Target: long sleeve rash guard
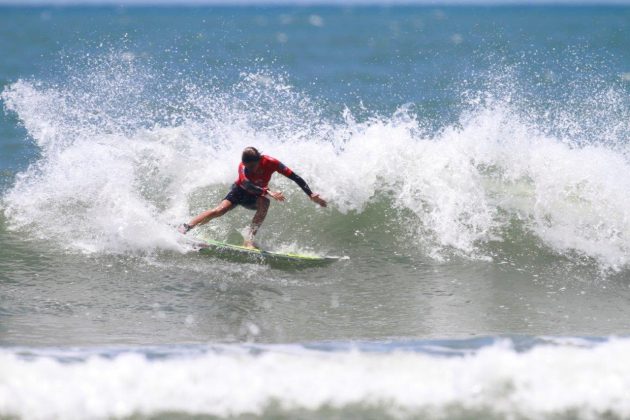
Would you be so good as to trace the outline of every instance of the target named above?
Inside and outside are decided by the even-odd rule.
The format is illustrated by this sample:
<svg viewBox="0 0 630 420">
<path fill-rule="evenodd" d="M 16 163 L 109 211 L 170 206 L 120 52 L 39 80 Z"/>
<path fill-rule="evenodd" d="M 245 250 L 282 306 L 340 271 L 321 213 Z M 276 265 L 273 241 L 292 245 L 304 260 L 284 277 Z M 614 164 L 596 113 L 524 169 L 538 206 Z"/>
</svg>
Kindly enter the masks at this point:
<svg viewBox="0 0 630 420">
<path fill-rule="evenodd" d="M 257 168 L 255 171 L 249 171 L 241 162 L 238 169 L 238 178 L 235 183 L 247 192 L 254 195 L 264 195 L 268 190 L 268 184 L 274 172 L 278 172 L 295 182 L 309 197 L 313 194 L 306 182 L 289 168 L 276 159 L 266 155 L 262 155 Z"/>
</svg>

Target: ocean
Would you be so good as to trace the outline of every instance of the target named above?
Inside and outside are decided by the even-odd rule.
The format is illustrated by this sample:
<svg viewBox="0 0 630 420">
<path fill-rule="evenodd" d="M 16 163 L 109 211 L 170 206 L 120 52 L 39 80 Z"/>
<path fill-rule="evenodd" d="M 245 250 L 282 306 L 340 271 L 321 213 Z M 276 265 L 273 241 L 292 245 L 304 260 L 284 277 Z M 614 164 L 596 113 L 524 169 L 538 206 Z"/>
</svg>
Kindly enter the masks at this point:
<svg viewBox="0 0 630 420">
<path fill-rule="evenodd" d="M 615 419 L 630 416 L 630 6 L 293 6 L 149 7 L 0 7 L 0 365 L 0 418 L 46 419 L 297 418 Z M 273 202 L 257 240 L 265 249 L 347 257 L 330 265 L 305 267 L 239 261 L 198 252 L 173 228 L 221 201 L 236 178 L 241 150 L 251 145 L 287 164 L 330 203 L 326 209 L 315 206 L 293 182 L 276 173 L 271 188 L 285 192 L 287 202 Z M 240 207 L 188 234 L 239 244 L 253 212 Z"/>
</svg>

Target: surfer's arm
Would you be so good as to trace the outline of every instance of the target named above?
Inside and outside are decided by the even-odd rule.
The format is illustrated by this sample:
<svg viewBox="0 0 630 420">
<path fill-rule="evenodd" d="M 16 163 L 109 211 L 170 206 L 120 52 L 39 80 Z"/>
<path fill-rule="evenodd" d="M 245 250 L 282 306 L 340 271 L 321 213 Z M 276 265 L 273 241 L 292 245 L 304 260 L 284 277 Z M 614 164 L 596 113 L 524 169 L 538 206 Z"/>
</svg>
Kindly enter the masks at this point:
<svg viewBox="0 0 630 420">
<path fill-rule="evenodd" d="M 249 193 L 263 197 L 265 196 L 269 196 L 278 201 L 284 201 L 285 199 L 284 195 L 279 191 L 272 191 L 265 187 L 260 187 L 255 184 L 249 180 L 246 179 L 241 182 L 240 187 Z"/>
<path fill-rule="evenodd" d="M 267 193 L 267 188 L 258 186 L 247 177 L 246 171 L 244 165 L 240 163 L 239 167 L 237 185 L 248 193 L 261 196 Z"/>
<path fill-rule="evenodd" d="M 309 197 L 313 201 L 323 207 L 327 207 L 327 202 L 323 199 L 317 193 L 313 193 L 307 183 L 298 175 L 296 173 L 285 167 L 289 173 L 288 175 L 283 172 L 280 172 L 286 176 L 297 184 Z"/>
<path fill-rule="evenodd" d="M 246 178 L 242 180 L 241 181 L 239 185 L 242 189 L 243 189 L 249 193 L 256 195 L 263 195 L 267 193 L 268 189 L 263 187 L 261 187 L 255 184 L 251 181 Z"/>
<path fill-rule="evenodd" d="M 245 169 L 242 164 L 239 168 L 239 178 L 237 182 L 238 186 L 243 189 L 247 192 L 251 194 L 264 197 L 266 195 L 267 195 L 278 201 L 284 201 L 285 199 L 284 195 L 280 192 L 271 191 L 265 187 L 261 187 L 257 185 L 253 182 L 246 176 Z"/>
<path fill-rule="evenodd" d="M 304 180 L 300 176 L 293 172 L 291 172 L 291 174 L 287 176 L 287 177 L 293 181 L 310 197 L 313 193 L 312 191 Z"/>
<path fill-rule="evenodd" d="M 298 175 L 285 165 L 279 161 L 275 160 L 276 166 L 275 170 L 279 173 L 290 179 L 296 183 L 309 197 L 313 195 L 313 193 L 305 181 Z"/>
</svg>

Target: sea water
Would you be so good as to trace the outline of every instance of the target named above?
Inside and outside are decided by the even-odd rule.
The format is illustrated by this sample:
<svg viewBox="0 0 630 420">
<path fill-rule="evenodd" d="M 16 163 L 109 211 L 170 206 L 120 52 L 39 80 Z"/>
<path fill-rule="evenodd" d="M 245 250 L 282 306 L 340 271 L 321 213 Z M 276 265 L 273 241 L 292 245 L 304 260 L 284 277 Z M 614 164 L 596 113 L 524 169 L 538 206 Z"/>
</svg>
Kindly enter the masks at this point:
<svg viewBox="0 0 630 420">
<path fill-rule="evenodd" d="M 0 418 L 170 418 L 179 416 L 301 418 L 630 418 L 630 339 L 630 149 L 630 48 L 628 7 L 488 7 L 378 6 L 330 7 L 271 6 L 265 7 L 0 7 L 0 85 L 3 111 L 0 121 Z M 330 203 L 326 210 L 315 206 L 294 183 L 276 174 L 270 185 L 286 194 L 286 203 L 273 203 L 258 239 L 271 250 L 350 257 L 329 266 L 297 268 L 238 262 L 196 252 L 172 227 L 219 203 L 235 179 L 241 150 L 251 145 L 287 164 Z M 240 207 L 190 233 L 238 244 L 253 214 Z"/>
</svg>

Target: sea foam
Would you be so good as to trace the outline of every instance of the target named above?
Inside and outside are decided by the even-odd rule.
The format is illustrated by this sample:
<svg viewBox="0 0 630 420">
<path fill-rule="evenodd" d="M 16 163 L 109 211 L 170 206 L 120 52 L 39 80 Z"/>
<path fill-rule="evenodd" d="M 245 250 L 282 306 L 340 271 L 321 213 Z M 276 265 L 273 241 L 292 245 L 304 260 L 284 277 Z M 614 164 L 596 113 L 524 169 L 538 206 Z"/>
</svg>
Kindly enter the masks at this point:
<svg viewBox="0 0 630 420">
<path fill-rule="evenodd" d="M 5 88 L 2 97 L 6 109 L 16 113 L 41 151 L 41 157 L 16 179 L 1 201 L 10 225 L 59 242 L 62 246 L 89 252 L 144 252 L 156 249 L 186 249 L 178 240 L 172 226 L 219 202 L 236 176 L 236 168 L 242 148 L 251 144 L 283 161 L 306 179 L 313 189 L 329 200 L 337 218 L 361 212 L 374 201 L 386 201 L 394 218 L 421 252 L 439 260 L 454 255 L 470 258 L 493 259 L 488 243 L 542 248 L 563 257 L 582 258 L 595 262 L 603 269 L 621 269 L 630 262 L 630 167 L 623 144 L 624 128 L 620 127 L 588 143 L 564 117 L 566 132 L 545 126 L 535 112 L 514 104 L 509 95 L 474 102 L 463 111 L 457 123 L 436 130 L 405 106 L 389 116 L 376 115 L 359 120 L 347 109 L 340 117 L 327 117 L 322 108 L 281 78 L 264 72 L 243 74 L 239 83 L 221 89 L 186 83 L 179 98 L 155 96 L 141 84 L 157 78 L 120 77 L 109 80 L 98 71 L 73 77 L 67 86 L 48 86 L 32 81 L 19 81 Z M 279 177 L 272 184 L 293 194 L 295 187 Z M 127 62 L 116 70 L 127 76 L 139 73 Z M 598 97 L 620 107 L 617 95 Z M 283 236 L 288 228 L 279 223 L 272 228 Z M 143 94 L 151 105 L 138 105 Z M 516 227 L 521 230 L 519 235 L 507 235 Z M 119 109 L 134 106 L 128 115 Z M 125 95 L 132 97 L 130 105 L 124 102 Z M 214 222 L 220 228 L 226 220 Z"/>
<path fill-rule="evenodd" d="M 266 346 L 251 352 L 246 345 L 214 347 L 197 354 L 173 352 L 168 356 L 150 357 L 141 349 L 119 350 L 113 354 L 84 350 L 81 356 L 72 351 L 57 350 L 55 355 L 35 355 L 24 350 L 3 350 L 0 355 L 0 415 L 15 415 L 25 419 L 72 418 L 102 418 L 165 413 L 202 414 L 224 417 L 245 414 L 263 414 L 272 409 L 286 414 L 293 411 L 373 409 L 397 417 L 426 414 L 440 418 L 455 414 L 533 418 L 570 415 L 574 418 L 591 418 L 604 415 L 618 417 L 630 417 L 630 402 L 626 396 L 630 387 L 630 364 L 624 363 L 630 348 L 628 339 L 612 339 L 597 345 L 582 346 L 573 344 L 539 345 L 523 352 L 514 351 L 507 339 L 477 350 L 451 357 L 408 351 L 381 352 L 347 351 L 320 351 L 299 346 Z"/>
</svg>

